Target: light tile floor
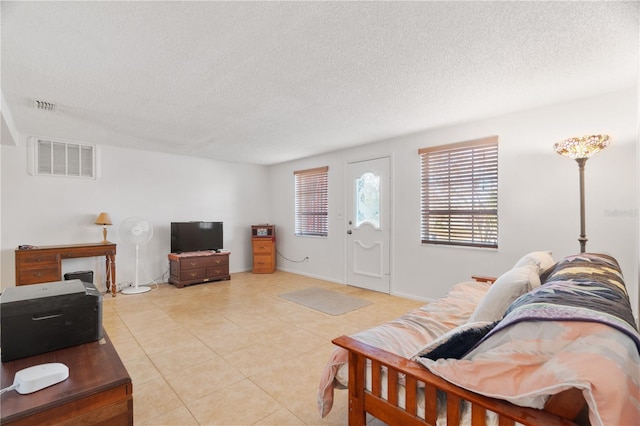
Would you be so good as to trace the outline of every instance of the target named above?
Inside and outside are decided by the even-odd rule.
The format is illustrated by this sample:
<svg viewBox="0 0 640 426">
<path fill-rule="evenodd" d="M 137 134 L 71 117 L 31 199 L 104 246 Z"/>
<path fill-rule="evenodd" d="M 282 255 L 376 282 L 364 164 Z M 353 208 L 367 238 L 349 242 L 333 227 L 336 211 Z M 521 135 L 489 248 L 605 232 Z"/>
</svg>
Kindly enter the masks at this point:
<svg viewBox="0 0 640 426">
<path fill-rule="evenodd" d="M 103 324 L 132 378 L 134 393 L 134 422 L 139 425 L 347 425 L 346 390 L 336 391 L 334 406 L 330 414 L 322 420 L 318 414 L 316 399 L 320 375 L 334 347 L 331 338 L 365 329 L 397 317 L 424 303 L 280 271 L 270 274 L 235 273 L 231 280 L 190 286 L 180 289 L 168 284 L 160 284 L 146 294 L 105 296 L 103 306 Z M 280 298 L 278 294 L 308 287 L 320 287 L 345 293 L 369 300 L 374 304 L 340 316 L 331 316 Z"/>
</svg>

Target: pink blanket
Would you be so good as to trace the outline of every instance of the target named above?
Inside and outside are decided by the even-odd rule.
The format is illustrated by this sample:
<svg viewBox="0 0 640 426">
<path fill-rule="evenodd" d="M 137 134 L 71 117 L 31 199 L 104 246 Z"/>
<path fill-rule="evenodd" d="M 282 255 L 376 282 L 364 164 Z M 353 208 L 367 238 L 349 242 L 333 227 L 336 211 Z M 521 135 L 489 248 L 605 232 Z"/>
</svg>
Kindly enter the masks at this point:
<svg viewBox="0 0 640 426">
<path fill-rule="evenodd" d="M 471 281 L 458 284 L 451 289 L 447 295 L 410 312 L 397 319 L 353 335 L 351 337 L 405 358 L 411 358 L 420 348 L 449 331 L 467 322 L 479 302 L 491 286 L 487 283 Z M 326 416 L 332 408 L 334 388 L 346 388 L 348 379 L 347 350 L 338 347 L 333 353 L 325 367 L 320 380 L 318 396 L 318 407 L 322 417 Z"/>
<path fill-rule="evenodd" d="M 415 358 L 431 371 L 458 386 L 485 395 L 506 400 L 518 405 L 542 409 L 549 396 L 570 388 L 580 388 L 589 406 L 589 417 L 592 425 L 637 425 L 640 420 L 640 358 L 634 342 L 628 335 L 607 325 L 590 322 L 525 321 L 499 331 L 481 344 L 461 360 L 441 359 L 434 361 L 424 358 Z"/>
</svg>

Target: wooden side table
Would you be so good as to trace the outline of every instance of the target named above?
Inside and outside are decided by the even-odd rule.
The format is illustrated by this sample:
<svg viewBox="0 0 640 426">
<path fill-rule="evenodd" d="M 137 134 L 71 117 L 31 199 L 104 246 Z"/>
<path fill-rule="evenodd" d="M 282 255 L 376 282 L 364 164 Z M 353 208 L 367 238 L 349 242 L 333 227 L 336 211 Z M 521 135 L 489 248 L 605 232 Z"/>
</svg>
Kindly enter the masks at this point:
<svg viewBox="0 0 640 426">
<path fill-rule="evenodd" d="M 103 424 L 108 425 L 133 425 L 133 400 L 131 379 L 106 333 L 103 331 L 103 339 L 96 341 L 34 356 L 3 363 L 1 367 L 1 388 L 10 387 L 17 371 L 40 363 L 61 362 L 69 367 L 69 378 L 60 383 L 30 394 L 21 395 L 14 391 L 8 391 L 0 396 L 0 424 L 6 426 L 58 424 L 73 425 Z"/>
</svg>

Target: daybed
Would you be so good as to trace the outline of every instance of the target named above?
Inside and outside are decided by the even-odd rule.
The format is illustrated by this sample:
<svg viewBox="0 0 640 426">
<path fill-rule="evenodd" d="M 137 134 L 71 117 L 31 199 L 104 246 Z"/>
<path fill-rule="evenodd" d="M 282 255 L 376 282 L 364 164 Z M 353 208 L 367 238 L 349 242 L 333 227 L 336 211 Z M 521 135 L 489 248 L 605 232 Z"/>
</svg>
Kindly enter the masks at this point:
<svg viewBox="0 0 640 426">
<path fill-rule="evenodd" d="M 490 279 L 458 284 L 445 296 L 395 320 L 350 336 L 342 336 L 332 341 L 338 346 L 325 367 L 319 387 L 318 403 L 322 417 L 329 413 L 332 405 L 334 388 L 348 388 L 349 425 L 365 425 L 367 413 L 390 425 L 522 424 L 527 425 L 636 425 L 640 418 L 640 339 L 618 263 L 609 255 L 584 253 L 568 257 L 555 264 L 548 252 L 534 252 L 523 257 L 512 269 L 501 276 L 491 286 Z"/>
</svg>

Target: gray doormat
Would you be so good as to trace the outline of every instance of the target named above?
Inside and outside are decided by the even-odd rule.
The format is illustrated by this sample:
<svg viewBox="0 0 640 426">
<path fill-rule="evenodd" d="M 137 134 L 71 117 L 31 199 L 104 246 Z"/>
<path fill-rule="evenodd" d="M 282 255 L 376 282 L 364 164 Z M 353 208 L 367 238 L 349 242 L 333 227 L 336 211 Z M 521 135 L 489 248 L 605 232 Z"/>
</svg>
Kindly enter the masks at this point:
<svg viewBox="0 0 640 426">
<path fill-rule="evenodd" d="M 287 293 L 280 294 L 279 296 L 285 299 L 311 308 L 327 314 L 336 316 L 370 305 L 372 302 L 352 296 L 337 292 L 315 287 L 305 289 Z"/>
</svg>

